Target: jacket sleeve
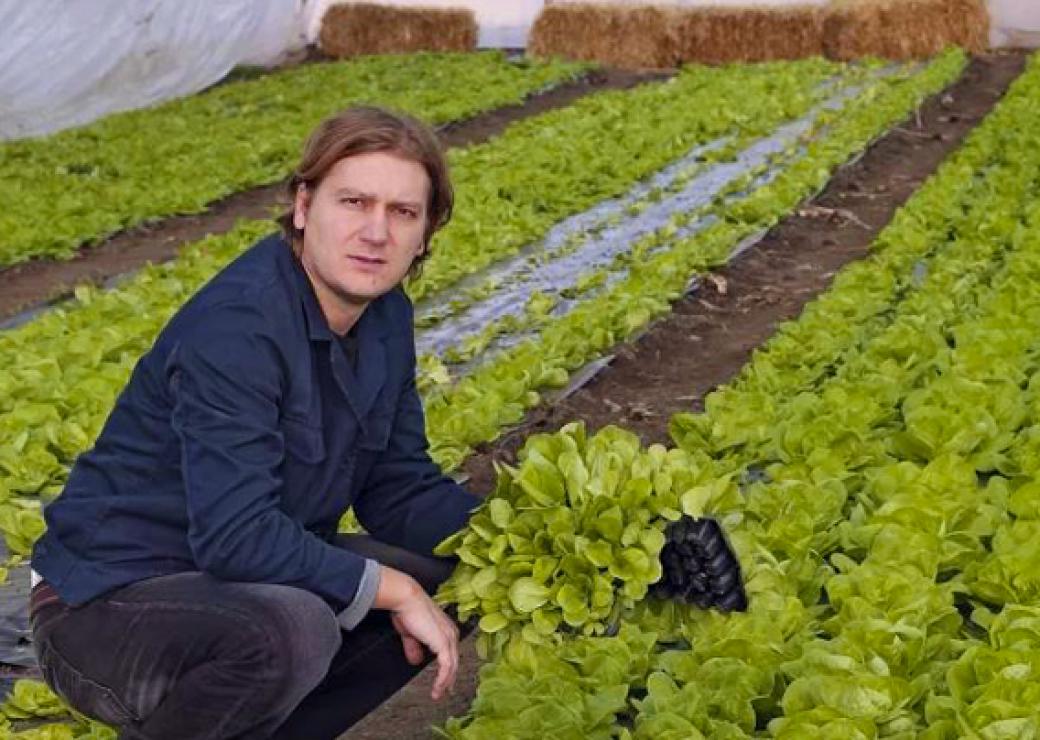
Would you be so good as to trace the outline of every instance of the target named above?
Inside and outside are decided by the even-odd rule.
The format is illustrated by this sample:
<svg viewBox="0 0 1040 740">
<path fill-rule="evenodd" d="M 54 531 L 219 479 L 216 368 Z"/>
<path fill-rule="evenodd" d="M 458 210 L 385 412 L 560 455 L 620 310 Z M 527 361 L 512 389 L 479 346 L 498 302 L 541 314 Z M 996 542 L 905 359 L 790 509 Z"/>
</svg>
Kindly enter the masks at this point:
<svg viewBox="0 0 1040 740">
<path fill-rule="evenodd" d="M 480 499 L 466 491 L 443 473 L 429 457 L 423 410 L 415 384 L 413 361 L 411 378 L 400 395 L 387 447 L 374 464 L 365 481 L 354 504 L 355 511 L 361 524 L 378 539 L 425 555 L 432 555 L 432 550 L 439 542 L 465 525 L 472 510 L 480 504 Z"/>
<path fill-rule="evenodd" d="M 284 446 L 279 421 L 285 369 L 276 341 L 263 327 L 264 319 L 254 307 L 233 305 L 219 307 L 204 327 L 182 339 L 172 353 L 166 369 L 173 405 L 172 424 L 180 442 L 180 461 L 185 488 L 189 544 L 199 569 L 225 580 L 289 584 L 314 592 L 342 608 L 354 601 L 367 563 L 364 558 L 328 543 L 308 531 L 280 508 Z"/>
</svg>

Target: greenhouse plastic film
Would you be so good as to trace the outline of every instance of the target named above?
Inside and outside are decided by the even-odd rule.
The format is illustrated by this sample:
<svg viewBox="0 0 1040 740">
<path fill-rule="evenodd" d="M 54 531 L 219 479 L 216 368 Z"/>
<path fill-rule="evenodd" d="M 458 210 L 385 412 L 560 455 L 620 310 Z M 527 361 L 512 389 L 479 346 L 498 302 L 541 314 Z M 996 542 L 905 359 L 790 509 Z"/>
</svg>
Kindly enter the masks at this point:
<svg viewBox="0 0 1040 740">
<path fill-rule="evenodd" d="M 282 0 L 137 0 L 128 3 L 121 0 L 41 0 L 31 3 L 7 3 L 0 6 L 0 140 L 39 135 L 86 123 L 113 112 L 137 108 L 194 93 L 222 79 L 234 66 L 272 64 L 303 43 L 301 3 Z"/>
</svg>

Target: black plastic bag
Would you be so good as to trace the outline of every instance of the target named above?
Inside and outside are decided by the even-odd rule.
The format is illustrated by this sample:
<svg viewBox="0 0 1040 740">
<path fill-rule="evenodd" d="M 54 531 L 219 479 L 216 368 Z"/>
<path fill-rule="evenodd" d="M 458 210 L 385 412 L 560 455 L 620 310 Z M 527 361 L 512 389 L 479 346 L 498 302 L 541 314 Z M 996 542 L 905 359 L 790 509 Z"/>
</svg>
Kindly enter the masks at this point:
<svg viewBox="0 0 1040 740">
<path fill-rule="evenodd" d="M 714 608 L 725 612 L 746 611 L 748 605 L 739 562 L 722 529 L 717 521 L 708 517 L 697 518 L 685 516 L 669 524 L 665 531 L 666 543 L 661 552 L 660 559 L 663 570 L 662 578 L 650 587 L 650 594 L 659 598 L 676 600 L 703 608 Z"/>
</svg>

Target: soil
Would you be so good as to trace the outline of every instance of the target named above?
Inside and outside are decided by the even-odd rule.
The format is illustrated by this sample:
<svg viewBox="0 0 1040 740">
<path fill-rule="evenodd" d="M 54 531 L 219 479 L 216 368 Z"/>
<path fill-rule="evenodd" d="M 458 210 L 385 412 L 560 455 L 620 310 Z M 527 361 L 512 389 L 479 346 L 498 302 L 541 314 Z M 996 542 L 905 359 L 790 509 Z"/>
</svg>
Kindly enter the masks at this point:
<svg viewBox="0 0 1040 740">
<path fill-rule="evenodd" d="M 173 259 L 183 244 L 228 231 L 238 219 L 262 219 L 288 204 L 280 182 L 237 193 L 214 202 L 201 214 L 176 216 L 124 230 L 92 246 L 84 244 L 75 258 L 66 261 L 37 260 L 0 270 L 0 320 L 62 300 L 70 296 L 75 286 L 84 283 L 102 283 L 111 278 L 124 275 L 144 266 Z M 565 106 L 590 93 L 613 89 L 626 89 L 647 81 L 667 78 L 671 73 L 637 72 L 605 69 L 593 71 L 582 78 L 529 97 L 522 103 L 492 110 L 463 121 L 452 122 L 439 128 L 438 132 L 446 147 L 460 147 L 483 142 L 500 133 L 512 122 Z"/>
<path fill-rule="evenodd" d="M 796 317 L 808 301 L 828 288 L 835 273 L 848 263 L 865 256 L 874 238 L 906 200 L 989 111 L 1024 67 L 1025 54 L 1013 52 L 975 57 L 960 80 L 944 92 L 929 99 L 915 115 L 874 143 L 859 160 L 840 169 L 824 191 L 768 232 L 757 245 L 708 278 L 695 293 L 673 305 L 673 312 L 636 340 L 615 348 L 615 360 L 577 393 L 533 409 L 522 423 L 476 453 L 465 466 L 468 488 L 479 495 L 493 489 L 492 461 L 514 462 L 517 451 L 529 434 L 555 430 L 569 421 L 584 420 L 590 433 L 607 424 L 618 424 L 639 434 L 644 443 L 668 443 L 667 425 L 672 413 L 701 409 L 704 395 L 734 377 L 756 348 L 771 336 L 779 323 Z M 475 694 L 478 664 L 471 638 L 463 641 L 462 662 L 454 696 L 436 704 L 428 698 L 434 673 L 428 669 L 343 736 L 341 740 L 417 739 L 434 737 L 429 727 L 466 712 Z"/>
</svg>

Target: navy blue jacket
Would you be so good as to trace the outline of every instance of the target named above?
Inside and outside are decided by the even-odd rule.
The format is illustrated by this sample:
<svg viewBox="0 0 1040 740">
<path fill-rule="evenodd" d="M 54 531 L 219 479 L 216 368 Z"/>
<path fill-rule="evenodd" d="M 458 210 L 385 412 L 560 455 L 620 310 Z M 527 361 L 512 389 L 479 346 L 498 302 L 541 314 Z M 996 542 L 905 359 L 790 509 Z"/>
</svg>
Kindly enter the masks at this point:
<svg viewBox="0 0 1040 740">
<path fill-rule="evenodd" d="M 321 311 L 307 277 L 280 235 L 260 242 L 218 274 L 177 313 L 133 371 L 94 447 L 76 460 L 63 493 L 44 511 L 48 529 L 33 550 L 32 565 L 69 604 L 80 604 L 121 585 L 154 576 L 200 570 L 226 580 L 290 584 L 312 591 L 339 609 L 353 601 L 365 564 L 364 559 L 329 543 L 342 514 L 352 504 L 362 525 L 378 539 L 424 554 L 463 525 L 479 500 L 445 477 L 428 456 L 423 414 L 416 388 L 412 307 L 404 292 L 398 289 L 369 304 L 356 325 L 357 367 L 352 369 Z"/>
</svg>

